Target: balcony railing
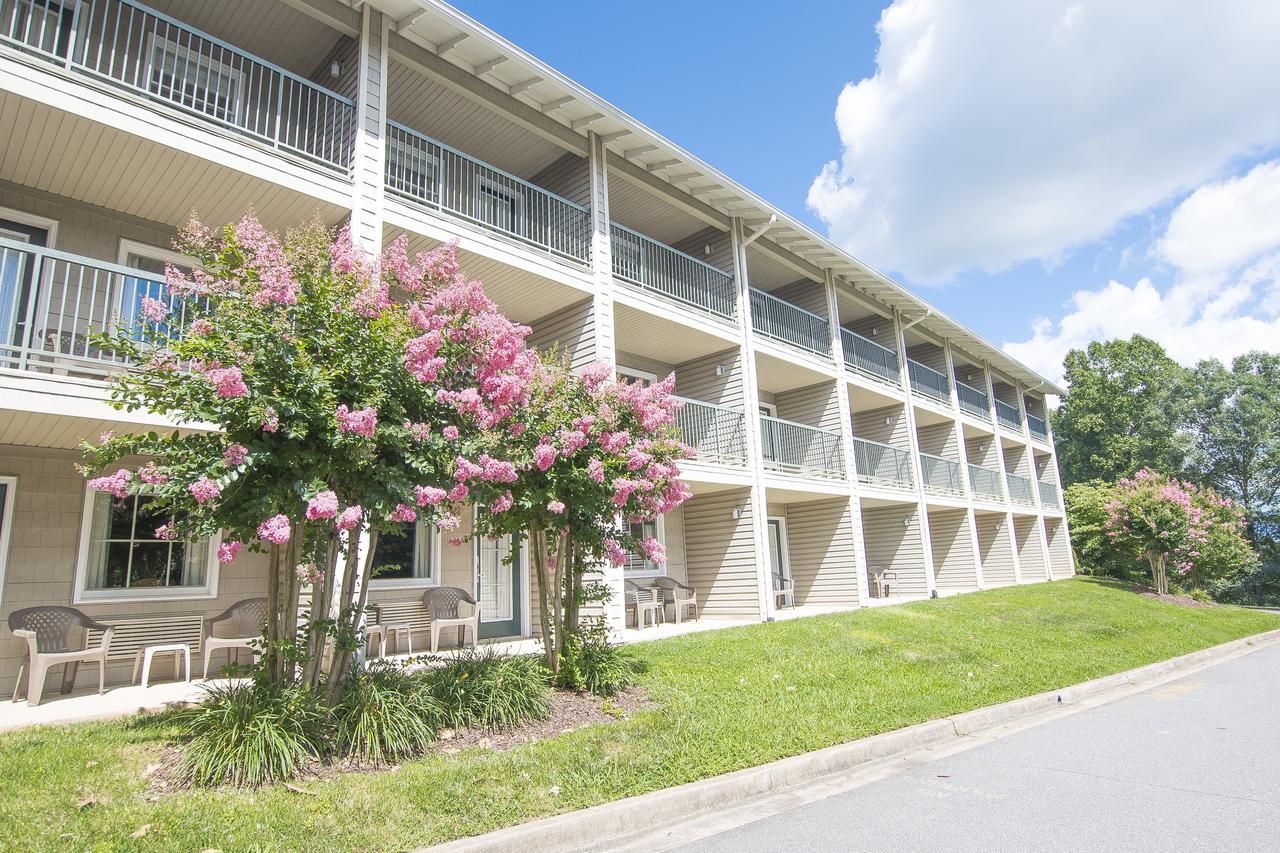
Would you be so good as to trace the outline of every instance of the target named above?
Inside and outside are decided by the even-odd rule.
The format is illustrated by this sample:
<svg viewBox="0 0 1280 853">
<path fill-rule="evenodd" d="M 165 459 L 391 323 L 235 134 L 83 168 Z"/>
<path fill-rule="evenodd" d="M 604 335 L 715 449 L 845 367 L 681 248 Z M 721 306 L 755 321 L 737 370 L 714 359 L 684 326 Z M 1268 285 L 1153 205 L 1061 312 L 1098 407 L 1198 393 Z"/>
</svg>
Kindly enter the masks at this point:
<svg viewBox="0 0 1280 853">
<path fill-rule="evenodd" d="M 762 291 L 750 289 L 750 305 L 753 329 L 759 333 L 794 345 L 829 358 L 831 354 L 830 332 L 827 319 Z"/>
<path fill-rule="evenodd" d="M 678 398 L 685 404 L 676 414 L 676 422 L 682 432 L 682 441 L 696 450 L 698 461 L 737 466 L 745 466 L 747 459 L 745 437 L 745 416 L 743 412 L 712 404 L 685 398 Z"/>
<path fill-rule="evenodd" d="M 1028 413 L 1026 417 L 1029 432 L 1033 438 L 1043 441 L 1048 441 L 1047 425 L 1045 420 L 1037 416 Z"/>
<path fill-rule="evenodd" d="M 612 222 L 611 235 L 612 272 L 617 277 L 680 302 L 731 320 L 735 319 L 736 291 L 732 275 L 699 259 Z"/>
<path fill-rule="evenodd" d="M 385 181 L 388 190 L 425 206 L 442 210 L 564 258 L 585 263 L 590 257 L 590 225 L 588 209 L 401 125 L 389 122 L 387 126 L 386 168 Z"/>
<path fill-rule="evenodd" d="M 840 437 L 837 433 L 767 416 L 760 416 L 762 454 L 767 467 L 787 472 L 836 479 L 844 479 L 844 468 Z"/>
<path fill-rule="evenodd" d="M 914 360 L 908 359 L 908 370 L 911 386 L 913 390 L 927 397 L 946 403 L 950 403 L 950 392 L 949 383 L 946 375 Z"/>
<path fill-rule="evenodd" d="M 356 109 L 353 101 L 133 0 L 0 0 L 0 42 L 250 137 L 345 172 L 350 165 Z"/>
<path fill-rule="evenodd" d="M 89 339 L 92 334 L 121 328 L 142 331 L 142 323 L 156 327 L 141 316 L 142 300 L 147 297 L 164 301 L 172 312 L 159 329 L 177 331 L 186 327 L 188 303 L 169 294 L 162 277 L 134 269 L 0 238 L 0 367 L 40 372 L 59 376 L 100 377 L 126 367 L 124 358 L 112 351 L 99 348 Z"/>
<path fill-rule="evenodd" d="M 931 454 L 921 453 L 920 458 L 922 482 L 925 488 L 935 491 L 961 495 L 965 493 L 962 469 L 958 463 Z"/>
<path fill-rule="evenodd" d="M 1006 476 L 1010 501 L 1022 504 L 1034 505 L 1036 500 L 1032 482 L 1029 478 L 1010 473 Z"/>
<path fill-rule="evenodd" d="M 1058 488 L 1056 484 L 1041 480 L 1037 482 L 1041 505 L 1057 509 L 1061 509 L 1061 504 Z"/>
<path fill-rule="evenodd" d="M 860 438 L 854 438 L 854 455 L 856 471 L 860 481 L 887 483 L 899 486 L 912 487 L 914 483 L 909 453 L 887 444 Z"/>
<path fill-rule="evenodd" d="M 998 501 L 1004 501 L 1004 492 L 1001 485 L 999 472 L 969 463 L 968 469 L 971 488 L 975 496 L 988 498 Z"/>
<path fill-rule="evenodd" d="M 1001 425 L 1020 432 L 1022 428 L 1022 423 L 1021 414 L 1018 408 L 1014 406 L 997 399 L 995 405 L 997 420 Z"/>
<path fill-rule="evenodd" d="M 988 394 L 961 382 L 957 381 L 955 384 L 959 406 L 963 410 L 978 417 L 989 421 L 991 417 Z"/>
<path fill-rule="evenodd" d="M 840 329 L 844 363 L 851 369 L 897 385 L 901 384 L 898 356 L 896 352 L 844 328 Z"/>
</svg>

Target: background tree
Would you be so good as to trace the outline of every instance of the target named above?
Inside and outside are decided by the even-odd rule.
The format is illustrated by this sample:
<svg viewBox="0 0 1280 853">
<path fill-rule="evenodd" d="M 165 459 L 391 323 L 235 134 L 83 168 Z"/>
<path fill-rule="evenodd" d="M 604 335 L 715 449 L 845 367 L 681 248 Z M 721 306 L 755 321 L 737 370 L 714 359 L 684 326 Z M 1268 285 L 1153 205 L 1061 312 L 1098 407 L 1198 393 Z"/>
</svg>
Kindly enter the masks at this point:
<svg viewBox="0 0 1280 853">
<path fill-rule="evenodd" d="M 1181 430 L 1187 418 L 1187 371 L 1169 358 L 1158 343 L 1136 334 L 1132 339 L 1090 343 L 1085 350 L 1072 350 L 1065 358 L 1065 380 L 1070 389 L 1052 416 L 1057 451 L 1064 485 L 1098 479 L 1109 482 L 1145 467 L 1177 474 L 1182 473 L 1190 442 Z"/>
</svg>

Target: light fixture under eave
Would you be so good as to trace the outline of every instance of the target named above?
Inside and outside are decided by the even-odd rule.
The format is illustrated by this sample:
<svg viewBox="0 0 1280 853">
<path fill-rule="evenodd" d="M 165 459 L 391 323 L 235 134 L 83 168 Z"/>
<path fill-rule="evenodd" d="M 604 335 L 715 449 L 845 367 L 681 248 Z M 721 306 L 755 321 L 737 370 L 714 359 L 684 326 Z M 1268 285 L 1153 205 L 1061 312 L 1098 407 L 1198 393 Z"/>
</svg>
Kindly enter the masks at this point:
<svg viewBox="0 0 1280 853">
<path fill-rule="evenodd" d="M 733 519 L 741 519 L 743 515 L 743 509 L 740 507 L 732 507 L 731 514 Z"/>
<path fill-rule="evenodd" d="M 728 372 L 726 366 L 722 364 L 717 364 L 715 367 L 715 376 L 724 376 Z"/>
<path fill-rule="evenodd" d="M 335 79 L 340 78 L 342 73 L 342 64 L 336 60 L 331 63 L 329 70 L 330 76 Z"/>
</svg>

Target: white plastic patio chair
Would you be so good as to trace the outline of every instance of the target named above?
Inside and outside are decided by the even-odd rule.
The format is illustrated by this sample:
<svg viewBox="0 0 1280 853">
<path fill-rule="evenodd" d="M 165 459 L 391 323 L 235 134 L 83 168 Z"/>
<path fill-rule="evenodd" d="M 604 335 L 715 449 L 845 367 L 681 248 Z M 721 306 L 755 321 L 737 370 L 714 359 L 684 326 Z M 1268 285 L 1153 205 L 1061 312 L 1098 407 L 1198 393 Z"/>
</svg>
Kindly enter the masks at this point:
<svg viewBox="0 0 1280 853">
<path fill-rule="evenodd" d="M 99 694 L 104 692 L 106 662 L 114 626 L 98 623 L 79 610 L 63 606 L 41 606 L 16 610 L 8 616 L 8 626 L 15 636 L 27 640 L 27 660 L 19 670 L 12 700 L 16 702 L 24 668 L 30 667 L 27 694 L 27 705 L 40 705 L 44 684 L 49 667 L 64 665 L 62 694 L 72 691 L 80 662 L 97 662 L 99 667 Z M 87 643 L 89 629 L 102 631 L 101 641 L 93 648 L 72 648 L 71 632 L 74 628 L 83 629 L 84 637 L 80 642 Z"/>
<path fill-rule="evenodd" d="M 209 668 L 212 655 L 216 650 L 224 649 L 228 650 L 228 666 L 236 658 L 239 649 L 247 649 L 252 653 L 255 663 L 261 655 L 261 646 L 268 606 L 267 598 L 251 598 L 236 602 L 223 612 L 206 623 L 208 634 L 204 639 L 204 659 L 203 676 L 207 681 L 210 673 Z M 214 624 L 234 619 L 236 635 L 232 637 L 213 637 Z"/>
</svg>

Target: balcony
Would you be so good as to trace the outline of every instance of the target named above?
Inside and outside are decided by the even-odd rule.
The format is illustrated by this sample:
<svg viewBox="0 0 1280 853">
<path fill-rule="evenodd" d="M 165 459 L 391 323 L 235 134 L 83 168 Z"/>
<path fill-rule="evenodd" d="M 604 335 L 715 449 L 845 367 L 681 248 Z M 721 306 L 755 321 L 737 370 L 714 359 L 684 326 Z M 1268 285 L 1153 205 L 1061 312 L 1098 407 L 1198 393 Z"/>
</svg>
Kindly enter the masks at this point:
<svg viewBox="0 0 1280 853">
<path fill-rule="evenodd" d="M 1031 479 L 1010 473 L 1006 475 L 1010 500 L 1016 503 L 1028 505 L 1035 505 L 1036 499 Z"/>
<path fill-rule="evenodd" d="M 988 394 L 961 382 L 955 382 L 959 407 L 964 411 L 986 421 L 990 421 L 991 417 Z"/>
<path fill-rule="evenodd" d="M 831 343 L 828 322 L 825 318 L 794 305 L 763 291 L 750 289 L 750 306 L 753 329 L 759 334 L 788 343 L 829 359 L 831 355 Z"/>
<path fill-rule="evenodd" d="M 385 180 L 387 190 L 420 205 L 448 213 L 561 258 L 583 263 L 590 260 L 590 216 L 586 208 L 401 125 L 388 121 Z"/>
<path fill-rule="evenodd" d="M 1029 432 L 1032 438 L 1047 442 L 1048 438 L 1047 424 L 1045 420 L 1032 414 L 1028 413 L 1026 417 Z"/>
<path fill-rule="evenodd" d="M 854 459 L 858 478 L 861 482 L 886 484 L 910 488 L 914 486 L 910 454 L 891 445 L 860 438 L 854 438 Z"/>
<path fill-rule="evenodd" d="M 179 21 L 131 0 L 9 0 L 0 3 L 0 43 L 185 113 L 345 174 L 350 166 L 356 108 L 353 101 Z"/>
<path fill-rule="evenodd" d="M 1040 501 L 1043 506 L 1058 509 L 1062 509 L 1058 486 L 1051 482 L 1041 480 L 1037 482 Z"/>
<path fill-rule="evenodd" d="M 697 451 L 696 459 L 701 462 L 739 467 L 745 467 L 747 460 L 745 437 L 745 416 L 743 412 L 712 404 L 685 398 L 679 398 L 684 404 L 676 413 L 676 422 L 682 433 L 682 441 Z"/>
<path fill-rule="evenodd" d="M 122 357 L 109 350 L 102 350 L 90 341 L 91 334 L 118 327 L 131 328 L 142 322 L 140 311 L 143 297 L 164 300 L 173 314 L 165 323 L 176 330 L 184 327 L 186 303 L 169 295 L 163 277 L 126 267 L 0 238 L 0 367 L 63 376 L 99 378 L 128 366 Z"/>
<path fill-rule="evenodd" d="M 912 390 L 924 396 L 948 405 L 950 404 L 950 386 L 946 375 L 914 360 L 907 359 L 909 378 Z"/>
<path fill-rule="evenodd" d="M 840 437 L 837 433 L 767 416 L 760 416 L 762 452 L 766 467 L 783 472 L 830 479 L 844 479 L 844 468 Z"/>
<path fill-rule="evenodd" d="M 961 467 L 958 463 L 930 454 L 920 453 L 920 461 L 923 487 L 931 491 L 964 496 L 965 492 L 963 476 Z"/>
<path fill-rule="evenodd" d="M 999 472 L 973 464 L 968 464 L 970 486 L 973 493 L 976 497 L 1000 501 L 1004 501 L 1004 492 L 1001 485 Z"/>
<path fill-rule="evenodd" d="M 736 291 L 733 276 L 699 259 L 615 223 L 611 223 L 611 261 L 613 274 L 618 278 L 686 305 L 736 322 Z"/>
<path fill-rule="evenodd" d="M 1018 408 L 1014 406 L 997 399 L 995 403 L 996 414 L 997 420 L 1001 426 L 1020 432 L 1022 431 L 1022 421 L 1021 414 Z"/>
<path fill-rule="evenodd" d="M 870 377 L 897 385 L 901 384 L 898 356 L 896 352 L 844 328 L 840 330 L 844 362 L 847 367 Z"/>
</svg>

